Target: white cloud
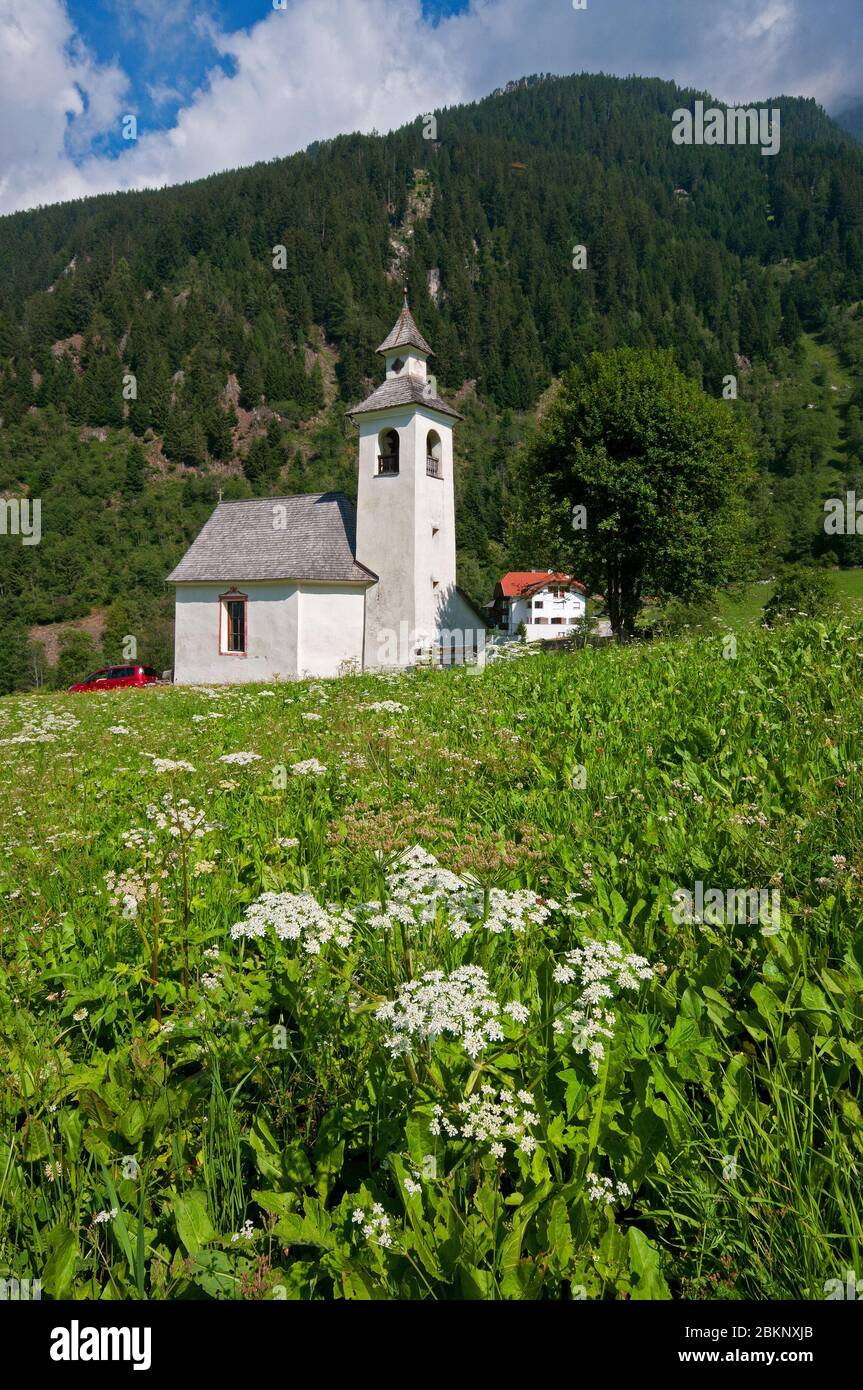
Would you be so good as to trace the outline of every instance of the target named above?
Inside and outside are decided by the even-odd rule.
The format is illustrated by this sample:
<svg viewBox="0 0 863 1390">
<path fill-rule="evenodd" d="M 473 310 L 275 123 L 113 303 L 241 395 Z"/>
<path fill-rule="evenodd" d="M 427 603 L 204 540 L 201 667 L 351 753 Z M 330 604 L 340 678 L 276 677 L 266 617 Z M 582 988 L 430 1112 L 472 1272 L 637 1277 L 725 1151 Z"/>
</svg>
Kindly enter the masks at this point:
<svg viewBox="0 0 863 1390">
<path fill-rule="evenodd" d="M 190 28 L 197 28 L 201 10 L 191 0 L 114 0 L 114 7 L 127 35 L 136 42 L 143 42 L 150 51 L 164 55 L 165 51 L 180 48 L 187 42 Z"/>
<path fill-rule="evenodd" d="M 147 84 L 147 94 L 155 106 L 160 106 L 182 101 L 182 92 L 176 87 L 163 83 Z"/>
<path fill-rule="evenodd" d="M 3 65 L 0 86 L 0 211 L 55 200 L 87 191 L 75 177 L 69 155 L 75 148 L 82 149 L 118 119 L 128 79 L 116 64 L 98 65 L 75 34 L 62 0 L 0 0 L 0 59 Z"/>
<path fill-rule="evenodd" d="M 423 21 L 420 0 L 291 0 L 285 11 L 272 11 L 250 29 L 225 34 L 185 0 L 123 0 L 131 21 L 146 17 L 151 35 L 165 43 L 182 36 L 181 20 L 199 33 L 204 25 L 219 56 L 233 61 L 231 76 L 216 65 L 179 113 L 171 129 L 148 132 L 139 119 L 139 139 L 117 158 L 80 158 L 91 138 L 119 120 L 126 80 L 116 65 L 99 66 L 76 39 L 61 0 L 0 0 L 0 57 L 9 72 L 0 96 L 0 212 L 115 188 L 136 188 L 178 182 L 285 154 L 344 131 L 393 128 L 434 107 L 475 99 L 510 79 L 531 72 L 596 70 L 661 76 L 710 91 L 724 100 L 749 100 L 785 91 L 832 100 L 841 92 L 858 90 L 860 22 L 854 0 L 820 0 L 817 25 L 809 25 L 805 0 L 725 0 L 720 5 L 692 4 L 692 0 L 589 0 L 588 10 L 574 11 L 566 0 L 473 0 L 470 11 L 432 27 Z"/>
</svg>

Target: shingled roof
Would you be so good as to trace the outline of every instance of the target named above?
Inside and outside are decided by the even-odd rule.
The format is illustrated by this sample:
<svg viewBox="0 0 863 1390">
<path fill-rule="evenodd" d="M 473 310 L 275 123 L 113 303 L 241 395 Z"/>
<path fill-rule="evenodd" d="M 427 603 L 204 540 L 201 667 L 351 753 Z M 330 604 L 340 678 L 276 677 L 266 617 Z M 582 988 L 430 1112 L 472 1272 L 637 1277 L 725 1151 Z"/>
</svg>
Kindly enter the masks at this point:
<svg viewBox="0 0 863 1390">
<path fill-rule="evenodd" d="M 182 559 L 167 579 L 167 583 L 206 582 L 230 583 L 269 580 L 298 580 L 369 584 L 378 577 L 355 559 L 356 525 L 354 506 L 343 492 L 287 496 L 220 502 Z M 284 506 L 286 514 L 274 511 L 277 506 Z"/>
<path fill-rule="evenodd" d="M 421 405 L 458 419 L 464 418 L 458 412 L 435 393 L 430 382 L 417 376 L 405 375 L 387 379 L 364 401 L 346 413 L 351 416 L 408 404 Z"/>
<path fill-rule="evenodd" d="M 393 329 L 377 350 L 378 353 L 387 353 L 397 349 L 412 346 L 428 355 L 434 355 L 432 350 L 418 329 L 409 308 L 406 302 Z"/>
</svg>

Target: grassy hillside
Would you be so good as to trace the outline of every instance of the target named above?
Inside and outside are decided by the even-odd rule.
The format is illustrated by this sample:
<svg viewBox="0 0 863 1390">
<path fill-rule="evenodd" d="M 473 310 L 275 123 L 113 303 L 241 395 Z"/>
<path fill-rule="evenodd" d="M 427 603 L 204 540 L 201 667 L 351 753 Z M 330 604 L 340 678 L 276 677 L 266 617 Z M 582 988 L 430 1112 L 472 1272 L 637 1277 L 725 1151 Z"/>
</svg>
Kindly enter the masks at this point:
<svg viewBox="0 0 863 1390">
<path fill-rule="evenodd" d="M 732 629 L 736 631 L 760 622 L 762 613 L 775 587 L 773 581 L 762 581 L 736 587 L 731 591 L 718 597 L 715 610 L 718 617 Z M 853 620 L 863 617 L 863 570 L 852 569 L 831 573 L 835 607 Z"/>
<path fill-rule="evenodd" d="M 477 673 L 430 671 L 263 688 L 153 689 L 92 697 L 22 696 L 0 700 L 0 903 L 0 1274 L 42 1278 L 45 1297 L 386 1298 L 819 1298 L 863 1256 L 857 1180 L 863 1141 L 863 941 L 860 687 L 863 631 L 860 620 L 741 632 L 735 660 L 724 660 L 720 636 L 558 656 L 530 656 Z M 782 911 L 753 919 L 676 914 L 675 889 L 778 892 Z M 615 1020 L 599 1015 L 587 981 L 604 979 Z"/>
</svg>

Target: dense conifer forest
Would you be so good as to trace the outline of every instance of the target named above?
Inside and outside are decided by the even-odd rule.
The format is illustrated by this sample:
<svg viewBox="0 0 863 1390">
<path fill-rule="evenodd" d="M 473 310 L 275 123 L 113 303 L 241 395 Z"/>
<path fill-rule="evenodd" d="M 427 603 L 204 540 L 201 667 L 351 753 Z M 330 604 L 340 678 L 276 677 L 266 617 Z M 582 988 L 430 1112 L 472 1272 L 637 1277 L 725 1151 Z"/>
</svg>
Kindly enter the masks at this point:
<svg viewBox="0 0 863 1390">
<path fill-rule="evenodd" d="M 65 677 L 64 656 L 53 676 L 27 635 L 36 627 L 101 613 L 105 655 L 121 633 L 139 633 L 142 659 L 170 665 L 170 595 L 163 581 L 221 493 L 227 497 L 354 487 L 355 443 L 343 414 L 381 375 L 374 349 L 392 326 L 406 282 L 415 317 L 434 348 L 439 387 L 467 417 L 456 438 L 460 582 L 481 602 L 505 567 L 544 564 L 543 555 L 522 555 L 508 530 L 518 451 L 557 376 L 592 352 L 619 346 L 671 348 L 681 369 L 718 398 L 732 375 L 760 468 L 746 549 L 751 577 L 767 575 L 784 559 L 861 563 L 857 537 L 826 538 L 818 521 L 824 498 L 863 480 L 863 147 L 810 100 L 780 97 L 764 101 L 782 110 L 781 151 L 771 159 L 748 147 L 678 147 L 671 140 L 672 112 L 705 95 L 658 80 L 584 76 L 524 79 L 477 103 L 436 112 L 386 136 L 346 135 L 283 159 L 162 191 L 102 196 L 0 218 L 0 494 L 41 499 L 43 544 L 29 547 L 0 537 L 1 690 Z M 67 639 L 66 667 L 86 665 L 89 637 Z M 575 247 L 586 247 L 587 269 L 573 268 Z"/>
</svg>

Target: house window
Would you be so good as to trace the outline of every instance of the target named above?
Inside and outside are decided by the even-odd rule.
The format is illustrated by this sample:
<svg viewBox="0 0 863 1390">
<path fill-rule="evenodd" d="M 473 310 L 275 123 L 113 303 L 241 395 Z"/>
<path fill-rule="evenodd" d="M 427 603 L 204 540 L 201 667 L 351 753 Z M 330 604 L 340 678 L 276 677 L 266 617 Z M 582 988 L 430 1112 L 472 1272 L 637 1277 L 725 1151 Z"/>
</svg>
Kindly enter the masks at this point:
<svg viewBox="0 0 863 1390">
<path fill-rule="evenodd" d="M 246 655 L 247 650 L 247 596 L 236 592 L 221 596 L 220 637 L 220 654 Z"/>
<path fill-rule="evenodd" d="M 544 605 L 544 601 L 538 600 L 540 601 L 535 600 L 533 603 L 533 610 L 539 610 L 543 609 Z"/>
<path fill-rule="evenodd" d="M 398 356 L 392 363 L 392 371 L 398 374 L 402 372 L 405 366 L 405 360 Z"/>
</svg>

